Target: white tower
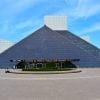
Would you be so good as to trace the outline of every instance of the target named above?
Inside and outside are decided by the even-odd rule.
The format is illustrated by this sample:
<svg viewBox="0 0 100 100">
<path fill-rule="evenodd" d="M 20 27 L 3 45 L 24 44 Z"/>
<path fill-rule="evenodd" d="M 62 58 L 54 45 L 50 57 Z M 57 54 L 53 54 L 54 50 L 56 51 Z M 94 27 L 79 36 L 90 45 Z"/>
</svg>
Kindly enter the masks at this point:
<svg viewBox="0 0 100 100">
<path fill-rule="evenodd" d="M 67 30 L 67 17 L 65 16 L 45 16 L 44 20 L 45 24 L 45 25 L 54 30 Z"/>
</svg>

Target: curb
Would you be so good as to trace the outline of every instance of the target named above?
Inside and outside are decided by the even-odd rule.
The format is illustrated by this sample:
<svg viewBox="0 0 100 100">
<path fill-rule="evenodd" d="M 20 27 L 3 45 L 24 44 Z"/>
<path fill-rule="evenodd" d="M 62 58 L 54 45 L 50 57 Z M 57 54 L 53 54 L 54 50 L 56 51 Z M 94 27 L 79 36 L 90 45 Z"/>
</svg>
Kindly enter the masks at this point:
<svg viewBox="0 0 100 100">
<path fill-rule="evenodd" d="M 79 70 L 73 70 L 71 71 L 45 71 L 47 72 L 42 71 L 42 72 L 39 71 L 35 72 L 37 71 L 33 72 L 25 72 L 21 71 L 23 72 L 19 71 L 9 71 L 9 73 L 18 74 L 61 74 L 74 73 L 78 73 L 83 71 Z"/>
</svg>

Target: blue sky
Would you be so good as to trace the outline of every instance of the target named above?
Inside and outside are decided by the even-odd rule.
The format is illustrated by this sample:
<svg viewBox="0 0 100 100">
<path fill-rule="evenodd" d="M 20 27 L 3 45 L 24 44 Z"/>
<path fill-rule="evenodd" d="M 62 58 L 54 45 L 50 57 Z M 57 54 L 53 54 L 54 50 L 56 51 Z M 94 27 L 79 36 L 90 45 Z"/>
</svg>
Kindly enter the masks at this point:
<svg viewBox="0 0 100 100">
<path fill-rule="evenodd" d="M 45 24 L 43 19 L 45 15 L 64 15 L 68 16 L 68 30 L 74 33 L 79 36 L 85 36 L 90 38 L 90 42 L 100 48 L 100 9 L 100 0 L 0 0 L 0 39 L 5 39 L 13 42 L 17 42 L 19 41 L 33 32 Z"/>
</svg>

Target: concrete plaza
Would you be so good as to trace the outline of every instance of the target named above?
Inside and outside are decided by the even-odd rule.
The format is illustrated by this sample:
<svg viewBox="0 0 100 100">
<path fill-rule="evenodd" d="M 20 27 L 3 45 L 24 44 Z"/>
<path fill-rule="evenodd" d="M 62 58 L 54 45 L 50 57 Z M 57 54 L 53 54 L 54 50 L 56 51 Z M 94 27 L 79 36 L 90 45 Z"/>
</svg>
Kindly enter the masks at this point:
<svg viewBox="0 0 100 100">
<path fill-rule="evenodd" d="M 90 69 L 91 68 L 87 69 L 80 69 L 83 71 L 79 73 L 57 74 L 19 74 L 5 73 L 4 70 L 1 69 L 0 72 L 0 100 L 100 100 L 100 69 L 98 68 Z"/>
</svg>

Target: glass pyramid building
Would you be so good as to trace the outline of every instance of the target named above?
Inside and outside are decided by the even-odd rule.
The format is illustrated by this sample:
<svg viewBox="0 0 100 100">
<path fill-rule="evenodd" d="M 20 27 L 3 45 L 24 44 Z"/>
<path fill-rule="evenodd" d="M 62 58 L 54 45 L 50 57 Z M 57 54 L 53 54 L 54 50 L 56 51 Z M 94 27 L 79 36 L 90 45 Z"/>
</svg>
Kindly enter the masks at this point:
<svg viewBox="0 0 100 100">
<path fill-rule="evenodd" d="M 47 26 L 45 25 L 30 35 L 19 42 L 2 53 L 0 55 L 0 67 L 4 68 L 9 67 L 13 67 L 15 63 L 10 62 L 10 60 L 24 60 L 41 59 L 79 59 L 81 60 L 77 62 L 73 62 L 73 63 L 81 68 L 84 67 L 100 67 L 100 49 L 97 48 L 93 45 L 80 38 L 72 33 L 66 30 L 53 30 Z"/>
</svg>

